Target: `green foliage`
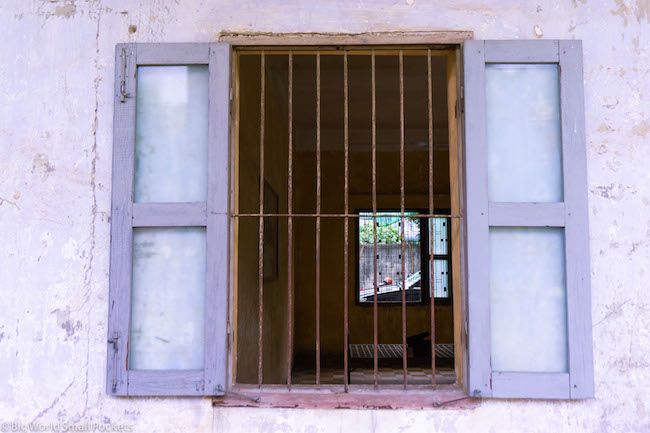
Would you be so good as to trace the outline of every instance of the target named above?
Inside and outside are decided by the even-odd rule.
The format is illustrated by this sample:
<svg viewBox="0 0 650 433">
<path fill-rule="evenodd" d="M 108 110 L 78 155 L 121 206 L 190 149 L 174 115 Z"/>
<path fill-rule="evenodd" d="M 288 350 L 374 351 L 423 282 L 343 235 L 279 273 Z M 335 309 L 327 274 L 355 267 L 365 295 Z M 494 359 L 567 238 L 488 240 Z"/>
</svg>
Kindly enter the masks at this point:
<svg viewBox="0 0 650 433">
<path fill-rule="evenodd" d="M 391 224 L 381 224 L 380 220 L 379 222 L 376 233 L 378 244 L 397 244 L 401 243 L 401 228 L 398 222 L 395 222 Z M 360 222 L 359 235 L 359 244 L 373 244 L 373 229 L 372 218 L 362 218 Z M 419 242 L 420 234 L 420 219 L 416 217 L 405 217 L 417 227 L 416 238 Z"/>
</svg>

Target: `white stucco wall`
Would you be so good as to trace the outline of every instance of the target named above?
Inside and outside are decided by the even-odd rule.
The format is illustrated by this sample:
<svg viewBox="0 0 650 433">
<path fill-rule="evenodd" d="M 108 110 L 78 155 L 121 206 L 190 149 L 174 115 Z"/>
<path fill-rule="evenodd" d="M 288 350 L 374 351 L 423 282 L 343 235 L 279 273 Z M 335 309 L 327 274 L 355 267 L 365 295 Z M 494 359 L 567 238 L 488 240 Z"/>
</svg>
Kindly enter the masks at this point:
<svg viewBox="0 0 650 433">
<path fill-rule="evenodd" d="M 648 265 L 650 261 L 650 0 L 463 1 L 453 2 L 414 0 L 253 1 L 161 0 L 3 0 L 0 4 L 0 326 L 0 422 L 130 423 L 135 431 L 294 432 L 348 431 L 569 432 L 650 432 L 650 330 Z M 584 401 L 485 401 L 477 408 L 465 410 L 402 411 L 213 409 L 209 399 L 181 399 L 113 398 L 104 393 L 108 285 L 114 48 L 117 42 L 214 42 L 220 31 L 316 32 L 359 32 L 440 29 L 474 30 L 476 39 L 559 38 L 583 39 L 587 131 L 596 399 Z"/>
</svg>

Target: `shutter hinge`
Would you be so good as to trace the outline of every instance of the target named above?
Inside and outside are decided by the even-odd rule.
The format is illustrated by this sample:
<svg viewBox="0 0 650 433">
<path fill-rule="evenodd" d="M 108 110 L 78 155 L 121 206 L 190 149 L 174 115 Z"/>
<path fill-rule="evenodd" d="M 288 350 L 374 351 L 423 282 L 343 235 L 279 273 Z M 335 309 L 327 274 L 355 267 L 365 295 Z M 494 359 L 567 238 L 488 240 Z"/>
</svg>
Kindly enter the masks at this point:
<svg viewBox="0 0 650 433">
<path fill-rule="evenodd" d="M 456 105 L 455 110 L 456 118 L 460 118 L 464 113 L 464 86 L 461 86 L 460 89 L 459 96 L 456 100 Z"/>
<path fill-rule="evenodd" d="M 126 99 L 130 97 L 130 94 L 126 90 L 127 65 L 127 56 L 126 49 L 122 47 L 121 59 L 122 57 L 122 73 L 120 85 L 120 102 L 125 103 Z"/>
<path fill-rule="evenodd" d="M 113 337 L 108 339 L 107 342 L 112 345 L 113 349 L 112 370 L 112 392 L 115 393 L 117 389 L 117 377 L 118 361 L 119 339 L 119 332 L 114 332 Z"/>
</svg>

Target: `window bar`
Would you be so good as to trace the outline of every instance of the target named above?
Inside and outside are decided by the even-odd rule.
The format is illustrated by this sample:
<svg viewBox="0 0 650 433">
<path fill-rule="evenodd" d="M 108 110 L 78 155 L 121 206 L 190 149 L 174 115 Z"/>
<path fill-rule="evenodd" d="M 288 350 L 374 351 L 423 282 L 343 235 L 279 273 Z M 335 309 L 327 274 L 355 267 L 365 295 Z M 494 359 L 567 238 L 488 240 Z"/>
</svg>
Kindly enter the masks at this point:
<svg viewBox="0 0 650 433">
<path fill-rule="evenodd" d="M 320 141 L 321 115 L 321 85 L 320 81 L 321 77 L 320 64 L 320 51 L 316 51 L 316 100 L 317 104 L 316 109 L 316 174 L 317 178 L 316 191 L 316 238 L 315 242 L 316 256 L 316 270 L 315 274 L 316 282 L 316 388 L 320 389 L 320 299 L 320 233 L 321 223 L 320 219 L 321 205 L 321 145 Z"/>
<path fill-rule="evenodd" d="M 377 294 L 378 290 L 377 271 L 377 203 L 376 178 L 376 101 L 375 50 L 371 50 L 371 72 L 372 106 L 371 146 L 372 164 L 372 198 L 373 220 L 373 279 L 374 285 L 373 308 L 373 363 L 374 389 L 378 389 L 378 307 Z"/>
<path fill-rule="evenodd" d="M 242 217 L 253 217 L 257 218 L 261 216 L 268 217 L 288 217 L 290 216 L 296 218 L 314 218 L 318 216 L 322 218 L 368 218 L 372 216 L 364 215 L 350 214 L 346 215 L 344 214 L 329 214 L 323 213 L 319 214 L 313 213 L 292 213 L 291 215 L 287 213 L 234 213 L 230 216 L 239 218 Z M 460 218 L 460 215 L 454 214 L 451 215 L 447 214 L 414 213 L 412 214 L 408 214 L 409 217 L 418 218 Z M 385 213 L 379 212 L 375 215 L 378 217 L 393 217 L 395 213 Z"/>
<path fill-rule="evenodd" d="M 265 110 L 265 53 L 262 49 L 260 64 L 260 161 L 259 200 L 260 198 L 259 209 L 260 213 L 259 220 L 258 259 L 258 304 L 259 308 L 258 327 L 258 387 L 261 387 L 263 379 L 263 264 L 264 242 L 264 142 Z"/>
<path fill-rule="evenodd" d="M 292 133 L 293 123 L 292 111 L 293 105 L 293 95 L 292 91 L 293 83 L 293 54 L 291 49 L 288 54 L 288 186 L 287 211 L 289 215 L 287 221 L 287 240 L 288 248 L 287 257 L 288 305 L 288 312 L 287 359 L 287 384 L 288 390 L 291 390 L 292 354 L 292 292 L 293 288 L 292 273 L 292 260 L 293 236 L 292 199 L 293 175 L 292 171 L 293 145 L 293 137 Z"/>
<path fill-rule="evenodd" d="M 344 287 L 344 295 L 343 299 L 344 309 L 344 376 L 344 391 L 348 393 L 349 380 L 348 375 L 349 371 L 348 358 L 348 346 L 349 342 L 348 327 L 348 264 L 349 220 L 347 217 L 349 210 L 349 161 L 348 112 L 349 108 L 348 103 L 348 63 L 347 50 L 343 52 L 344 85 L 344 212 L 346 216 L 344 219 L 344 248 L 343 255 L 344 267 L 343 271 Z"/>
<path fill-rule="evenodd" d="M 403 50 L 399 50 L 399 69 L 400 91 L 400 199 L 401 221 L 401 265 L 402 287 L 401 305 L 402 321 L 403 377 L 403 388 L 407 389 L 407 351 L 406 328 L 406 292 L 405 245 L 405 175 L 404 144 L 405 136 L 404 101 L 404 82 L 403 59 Z"/>
<path fill-rule="evenodd" d="M 433 176 L 434 166 L 433 133 L 432 87 L 431 53 L 431 49 L 427 49 L 428 107 L 429 162 L 428 167 L 429 171 L 428 175 L 429 205 L 429 214 L 434 215 L 435 206 L 434 203 L 434 180 Z M 430 294 L 431 348 L 431 367 L 432 387 L 435 387 L 436 382 L 435 373 L 435 296 L 434 269 L 434 249 L 433 236 L 434 218 L 429 216 L 429 250 L 430 276 L 429 280 Z"/>
</svg>

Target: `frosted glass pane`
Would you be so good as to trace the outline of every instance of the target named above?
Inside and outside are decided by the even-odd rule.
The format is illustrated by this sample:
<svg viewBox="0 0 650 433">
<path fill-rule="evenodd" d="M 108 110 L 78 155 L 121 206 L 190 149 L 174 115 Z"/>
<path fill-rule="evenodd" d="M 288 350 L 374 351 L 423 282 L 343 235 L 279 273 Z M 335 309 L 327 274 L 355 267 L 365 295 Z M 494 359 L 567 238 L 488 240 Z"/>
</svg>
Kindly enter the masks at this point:
<svg viewBox="0 0 650 433">
<path fill-rule="evenodd" d="M 435 259 L 434 264 L 433 274 L 431 280 L 433 282 L 434 294 L 434 298 L 445 298 L 449 297 L 449 288 L 448 261 L 444 259 Z"/>
<path fill-rule="evenodd" d="M 491 354 L 492 370 L 516 372 L 566 372 L 568 367 L 567 326 L 564 241 L 564 228 L 552 228 L 491 227 L 489 231 L 491 344 Z"/>
<path fill-rule="evenodd" d="M 432 233 L 433 239 L 433 253 L 436 255 L 448 255 L 448 243 L 447 234 L 449 219 L 442 217 L 444 218 L 433 218 L 433 227 L 430 223 L 430 233 Z"/>
<path fill-rule="evenodd" d="M 134 201 L 139 202 L 182 202 L 205 201 L 207 196 L 208 89 L 208 66 L 140 66 L 137 73 L 135 164 Z"/>
<path fill-rule="evenodd" d="M 556 64 L 487 64 L 485 70 L 488 161 L 488 199 L 493 202 L 559 202 L 563 201 L 559 84 L 558 69 Z"/>
<path fill-rule="evenodd" d="M 131 321 L 129 363 L 130 369 L 202 369 L 204 364 L 204 316 L 205 304 L 206 238 L 205 228 L 135 228 L 133 232 L 133 280 L 131 304 Z"/>
</svg>

